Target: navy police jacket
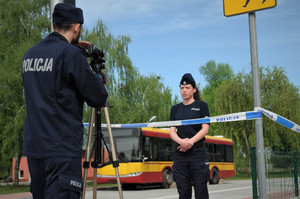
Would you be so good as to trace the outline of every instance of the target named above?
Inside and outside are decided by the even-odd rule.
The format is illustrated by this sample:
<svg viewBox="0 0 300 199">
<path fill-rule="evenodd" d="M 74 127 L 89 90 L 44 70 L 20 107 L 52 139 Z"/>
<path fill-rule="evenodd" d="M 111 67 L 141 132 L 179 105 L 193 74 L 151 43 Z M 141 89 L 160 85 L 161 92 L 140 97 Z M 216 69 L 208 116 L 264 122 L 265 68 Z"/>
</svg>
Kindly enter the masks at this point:
<svg viewBox="0 0 300 199">
<path fill-rule="evenodd" d="M 101 107 L 105 104 L 107 97 L 107 92 L 101 81 L 93 71 L 88 63 L 84 50 L 77 46 L 70 44 L 63 36 L 56 32 L 53 32 L 34 46 L 28 50 L 23 59 L 22 72 L 23 84 L 25 93 L 26 111 L 26 119 L 24 129 L 24 136 L 23 151 L 24 155 L 34 158 L 69 157 L 81 157 L 82 153 L 83 135 L 83 127 L 82 118 L 84 100 L 89 106 L 96 107 Z"/>
</svg>

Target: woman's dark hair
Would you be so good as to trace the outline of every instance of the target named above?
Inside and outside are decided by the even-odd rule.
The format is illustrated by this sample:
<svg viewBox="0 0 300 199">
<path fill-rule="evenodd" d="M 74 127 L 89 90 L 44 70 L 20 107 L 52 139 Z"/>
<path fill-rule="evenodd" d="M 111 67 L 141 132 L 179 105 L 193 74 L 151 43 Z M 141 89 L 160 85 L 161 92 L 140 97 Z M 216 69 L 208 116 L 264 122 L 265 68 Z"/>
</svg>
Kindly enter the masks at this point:
<svg viewBox="0 0 300 199">
<path fill-rule="evenodd" d="M 194 99 L 198 101 L 201 101 L 200 92 L 196 85 L 195 84 L 195 83 L 190 84 L 194 87 L 192 88 L 196 88 L 196 92 L 194 94 Z"/>
</svg>

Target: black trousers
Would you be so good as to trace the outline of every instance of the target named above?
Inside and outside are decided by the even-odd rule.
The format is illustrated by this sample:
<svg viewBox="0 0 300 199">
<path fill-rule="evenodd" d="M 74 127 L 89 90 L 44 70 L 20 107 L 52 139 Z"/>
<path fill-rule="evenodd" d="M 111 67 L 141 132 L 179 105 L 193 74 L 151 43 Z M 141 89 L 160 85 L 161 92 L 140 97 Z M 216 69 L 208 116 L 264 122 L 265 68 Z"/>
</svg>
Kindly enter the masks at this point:
<svg viewBox="0 0 300 199">
<path fill-rule="evenodd" d="M 194 186 L 195 194 L 195 199 L 209 199 L 207 184 L 209 180 L 210 176 L 209 166 L 207 161 L 203 161 L 201 151 L 192 151 L 190 152 L 178 152 L 173 154 L 174 158 L 173 167 L 173 176 L 175 183 L 176 181 L 177 188 L 179 195 L 179 199 L 192 199 L 192 186 Z"/>
<path fill-rule="evenodd" d="M 54 199 L 52 198 L 61 199 L 79 199 L 83 184 L 82 181 L 82 173 L 81 158 L 56 158 L 38 159 L 27 157 L 31 181 L 30 185 L 30 189 L 33 197 L 33 199 Z"/>
</svg>

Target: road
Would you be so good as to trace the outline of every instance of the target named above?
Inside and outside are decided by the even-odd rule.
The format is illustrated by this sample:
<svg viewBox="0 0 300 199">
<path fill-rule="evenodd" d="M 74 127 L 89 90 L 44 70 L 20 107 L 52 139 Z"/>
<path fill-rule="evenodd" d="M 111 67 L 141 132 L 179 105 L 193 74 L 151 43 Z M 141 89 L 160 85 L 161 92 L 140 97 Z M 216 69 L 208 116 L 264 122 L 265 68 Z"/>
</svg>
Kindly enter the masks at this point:
<svg viewBox="0 0 300 199">
<path fill-rule="evenodd" d="M 224 181 L 223 184 L 213 185 L 208 186 L 209 191 L 210 199 L 250 199 L 252 196 L 252 184 L 251 180 L 231 180 L 229 181 Z M 164 189 L 156 187 L 147 187 L 143 189 L 131 190 L 123 190 L 123 198 L 126 199 L 178 199 L 177 189 L 175 188 Z M 119 199 L 119 194 L 117 188 L 102 188 L 97 190 L 97 199 Z M 0 195 L 0 199 L 32 199 L 31 193 L 27 192 L 27 193 L 12 194 L 6 195 Z M 90 189 L 86 191 L 86 199 L 93 199 L 93 190 Z"/>
<path fill-rule="evenodd" d="M 223 184 L 213 185 L 208 186 L 210 198 L 213 199 L 248 199 L 252 197 L 252 184 L 251 180 L 232 180 L 230 181 L 224 181 Z M 155 188 L 150 188 L 141 189 L 133 190 L 123 190 L 124 199 L 178 199 L 177 189 L 173 188 L 167 189 Z M 119 194 L 116 188 L 114 189 L 102 189 L 98 190 L 97 195 L 97 199 L 119 199 Z M 86 191 L 86 199 L 92 199 L 93 194 L 92 190 Z"/>
<path fill-rule="evenodd" d="M 210 199 L 252 199 L 252 180 L 231 180 L 229 181 L 224 181 L 223 184 L 213 185 L 208 186 L 209 191 Z M 164 189 L 157 187 L 145 187 L 144 189 L 130 190 L 123 190 L 123 199 L 178 199 L 177 189 L 175 188 Z M 98 189 L 97 194 L 97 199 L 119 199 L 119 195 L 118 191 L 116 187 L 107 187 Z M 0 195 L 0 199 L 32 199 L 31 193 L 29 191 L 24 193 L 10 194 L 4 195 Z M 93 199 L 93 191 L 90 187 L 86 192 L 86 199 Z M 300 199 L 300 197 L 291 197 L 295 194 L 293 189 L 292 191 L 290 199 Z M 283 191 L 286 197 L 286 191 Z"/>
</svg>

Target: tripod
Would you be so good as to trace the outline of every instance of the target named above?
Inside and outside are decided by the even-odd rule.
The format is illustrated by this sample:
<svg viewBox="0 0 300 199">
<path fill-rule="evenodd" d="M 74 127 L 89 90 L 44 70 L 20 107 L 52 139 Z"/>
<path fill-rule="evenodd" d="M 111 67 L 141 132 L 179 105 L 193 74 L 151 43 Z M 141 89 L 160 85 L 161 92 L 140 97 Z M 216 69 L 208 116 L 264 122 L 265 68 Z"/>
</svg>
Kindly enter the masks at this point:
<svg viewBox="0 0 300 199">
<path fill-rule="evenodd" d="M 102 147 L 102 140 L 105 146 L 108 151 L 108 148 L 103 137 L 101 126 L 101 108 L 91 108 L 90 115 L 89 125 L 89 129 L 87 143 L 87 147 L 85 157 L 85 162 L 83 163 L 84 171 L 83 186 L 82 199 L 85 199 L 85 195 L 87 178 L 87 174 L 91 158 L 93 152 L 94 150 L 94 161 L 90 164 L 94 168 L 93 179 L 93 199 L 97 199 L 97 169 L 101 167 L 104 163 L 104 147 Z M 94 45 L 90 45 L 88 49 L 87 56 L 92 57 L 91 66 L 96 73 L 100 78 L 104 85 L 105 83 L 105 75 L 101 71 L 105 66 L 104 53 Z M 116 176 L 119 194 L 120 199 L 123 199 L 123 197 L 120 179 L 118 168 L 119 164 L 117 160 L 116 155 L 112 133 L 110 120 L 108 110 L 108 105 L 106 104 L 103 109 L 104 109 L 105 117 L 107 125 L 108 133 L 109 138 L 111 146 L 111 152 L 110 159 L 112 159 L 112 164 L 115 169 Z M 94 140 L 93 146 L 91 147 L 93 127 L 95 129 Z"/>
<path fill-rule="evenodd" d="M 104 142 L 102 131 L 100 134 L 98 129 L 101 131 L 101 123 L 100 124 L 100 128 L 99 128 L 98 128 L 99 122 L 98 124 L 97 120 L 95 124 L 96 117 L 101 122 L 101 109 L 96 108 L 92 108 L 90 112 L 89 130 L 88 134 L 86 154 L 85 157 L 85 161 L 83 165 L 84 169 L 83 188 L 83 190 L 82 199 L 85 199 L 86 184 L 87 178 L 87 174 L 93 150 L 94 152 L 94 162 L 92 162 L 92 167 L 94 168 L 93 179 L 93 199 L 97 199 L 97 168 L 100 168 L 101 166 L 104 162 L 104 151 L 102 146 L 101 148 L 101 138 Z M 107 124 L 109 139 L 110 139 L 111 147 L 112 157 L 109 158 L 113 160 L 113 166 L 115 169 L 118 188 L 119 194 L 120 199 L 123 199 L 122 189 L 121 186 L 118 168 L 119 165 L 116 156 L 113 138 L 110 123 L 109 115 L 107 106 L 105 107 L 104 108 L 105 116 Z M 92 137 L 92 133 L 94 128 L 97 130 L 95 130 L 94 141 L 93 146 L 91 146 Z M 96 135 L 101 135 L 99 136 Z"/>
</svg>

